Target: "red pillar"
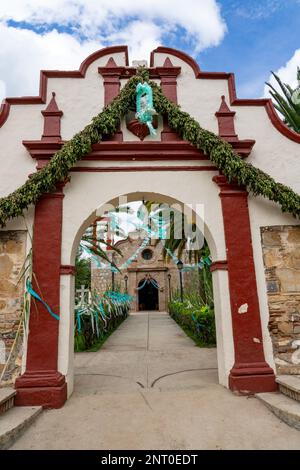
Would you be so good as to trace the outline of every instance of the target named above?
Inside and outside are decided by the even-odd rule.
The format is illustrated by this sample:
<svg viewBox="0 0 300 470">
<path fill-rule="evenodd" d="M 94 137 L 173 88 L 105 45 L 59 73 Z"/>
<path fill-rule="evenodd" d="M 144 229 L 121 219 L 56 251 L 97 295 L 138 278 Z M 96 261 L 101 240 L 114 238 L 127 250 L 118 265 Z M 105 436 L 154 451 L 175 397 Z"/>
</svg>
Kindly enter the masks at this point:
<svg viewBox="0 0 300 470">
<path fill-rule="evenodd" d="M 98 73 L 102 75 L 103 79 L 104 89 L 104 105 L 106 106 L 110 104 L 113 100 L 119 94 L 120 90 L 120 77 L 123 71 L 124 71 L 124 67 L 119 67 L 116 63 L 112 57 L 107 62 L 106 66 L 98 68 Z M 109 140 L 118 141 L 123 141 L 123 134 L 120 127 L 113 136 L 109 136 Z"/>
<path fill-rule="evenodd" d="M 224 224 L 228 269 L 233 335 L 235 354 L 235 362 L 230 372 L 229 381 L 229 386 L 231 390 L 243 393 L 272 391 L 276 390 L 275 376 L 273 371 L 266 362 L 264 357 L 262 333 L 254 262 L 253 255 L 250 224 L 248 208 L 248 194 L 246 190 L 233 184 L 228 183 L 225 176 L 220 175 L 213 178 L 220 188 L 220 193 Z"/>
<path fill-rule="evenodd" d="M 164 94 L 167 98 L 177 104 L 177 77 L 181 72 L 181 67 L 177 67 L 173 66 L 171 60 L 167 57 L 162 67 L 156 67 L 156 70 L 159 75 L 161 79 L 161 87 Z M 161 141 L 176 141 L 181 140 L 180 138 L 169 126 L 166 118 L 164 118 L 163 125 L 163 130 L 161 134 Z"/>
<path fill-rule="evenodd" d="M 26 372 L 16 380 L 15 386 L 17 390 L 16 405 L 41 405 L 46 408 L 60 408 L 67 399 L 67 387 L 64 376 L 57 370 L 58 350 L 59 320 L 52 317 L 42 303 L 32 298 L 31 305 L 27 351 Z M 59 315 L 60 307 L 60 282 L 62 217 L 63 195 L 61 187 L 57 192 L 42 196 L 36 205 L 33 238 L 33 278 L 32 282 L 33 288 L 51 308 L 54 313 Z"/>
</svg>

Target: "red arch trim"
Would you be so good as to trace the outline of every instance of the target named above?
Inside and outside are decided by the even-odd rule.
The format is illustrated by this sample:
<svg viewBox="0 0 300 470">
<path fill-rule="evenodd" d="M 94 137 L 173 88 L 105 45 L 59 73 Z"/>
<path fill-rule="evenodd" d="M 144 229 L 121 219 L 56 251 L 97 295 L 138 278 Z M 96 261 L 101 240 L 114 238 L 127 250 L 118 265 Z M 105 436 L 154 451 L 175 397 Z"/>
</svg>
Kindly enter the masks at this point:
<svg viewBox="0 0 300 470">
<path fill-rule="evenodd" d="M 116 53 L 125 53 L 126 66 L 129 66 L 128 53 L 128 47 L 124 45 L 119 46 L 113 46 L 104 48 L 97 51 L 88 56 L 81 64 L 78 70 L 69 71 L 49 70 L 41 70 L 40 74 L 39 95 L 37 96 L 9 97 L 3 100 L 0 110 L 0 127 L 4 124 L 8 117 L 11 105 L 26 104 L 46 104 L 47 88 L 47 84 L 48 78 L 62 78 L 66 77 L 71 78 L 84 78 L 88 68 L 94 61 L 104 56 Z"/>
<path fill-rule="evenodd" d="M 218 72 L 205 72 L 201 71 L 199 66 L 195 60 L 187 54 L 179 50 L 167 47 L 160 46 L 151 52 L 150 61 L 150 66 L 154 67 L 154 57 L 155 53 L 160 53 L 172 55 L 180 59 L 189 65 L 193 70 L 196 79 L 226 79 L 228 82 L 229 97 L 231 106 L 261 106 L 265 107 L 266 112 L 270 120 L 276 129 L 287 138 L 300 144 L 300 134 L 298 134 L 285 125 L 278 115 L 271 99 L 241 99 L 237 98 L 235 81 L 235 77 L 234 73 Z"/>
<path fill-rule="evenodd" d="M 233 73 L 219 72 L 204 72 L 200 70 L 199 66 L 195 60 L 187 54 L 176 49 L 160 46 L 151 52 L 150 59 L 150 66 L 154 67 L 154 57 L 155 53 L 166 53 L 177 57 L 184 61 L 193 69 L 196 79 L 226 79 L 228 83 L 230 102 L 230 106 L 261 106 L 265 107 L 268 117 L 276 129 L 287 138 L 300 144 L 300 135 L 287 127 L 279 117 L 275 109 L 271 99 L 238 99 L 236 93 L 235 76 Z M 24 104 L 46 104 L 47 84 L 48 78 L 62 78 L 66 77 L 73 78 L 84 78 L 88 67 L 95 61 L 101 57 L 111 54 L 125 52 L 126 67 L 129 65 L 128 56 L 128 47 L 124 45 L 119 46 L 113 46 L 104 48 L 97 51 L 88 56 L 81 64 L 79 70 L 70 71 L 44 70 L 40 71 L 40 77 L 39 96 L 9 97 L 3 100 L 0 109 L 0 127 L 5 123 L 9 115 L 11 105 Z"/>
</svg>

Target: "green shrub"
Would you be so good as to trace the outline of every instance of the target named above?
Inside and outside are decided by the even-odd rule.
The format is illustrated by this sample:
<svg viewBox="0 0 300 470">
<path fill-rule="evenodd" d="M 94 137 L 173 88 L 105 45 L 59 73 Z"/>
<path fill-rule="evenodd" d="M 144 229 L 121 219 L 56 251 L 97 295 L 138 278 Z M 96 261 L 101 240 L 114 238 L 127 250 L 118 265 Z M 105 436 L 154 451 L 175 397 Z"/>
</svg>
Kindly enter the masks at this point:
<svg viewBox="0 0 300 470">
<path fill-rule="evenodd" d="M 169 304 L 169 311 L 170 315 L 196 343 L 199 347 L 216 346 L 216 337 L 215 322 L 214 309 L 206 305 L 201 306 L 199 305 L 195 305 L 188 300 L 181 301 L 177 300 L 172 300 Z"/>
<path fill-rule="evenodd" d="M 116 328 L 127 318 L 129 311 L 128 306 L 123 306 L 122 311 L 112 308 L 110 312 L 104 307 L 106 318 L 99 314 L 94 319 L 93 325 L 91 321 L 91 315 L 86 315 L 84 314 L 80 315 L 80 329 L 78 323 L 78 319 L 75 314 L 74 344 L 74 348 L 75 352 L 88 351 L 97 351 Z"/>
</svg>

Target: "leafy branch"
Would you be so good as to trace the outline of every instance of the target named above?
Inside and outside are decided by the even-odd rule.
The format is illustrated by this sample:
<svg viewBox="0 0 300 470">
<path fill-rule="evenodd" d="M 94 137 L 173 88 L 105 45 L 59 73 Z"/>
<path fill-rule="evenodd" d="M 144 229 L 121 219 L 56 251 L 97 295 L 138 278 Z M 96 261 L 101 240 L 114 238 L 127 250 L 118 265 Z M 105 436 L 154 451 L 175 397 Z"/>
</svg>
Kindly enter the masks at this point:
<svg viewBox="0 0 300 470">
<path fill-rule="evenodd" d="M 92 122 L 65 144 L 54 155 L 48 164 L 29 178 L 22 186 L 6 197 L 0 198 L 0 225 L 4 227 L 8 220 L 21 215 L 31 204 L 35 204 L 42 195 L 55 190 L 57 184 L 64 181 L 67 177 L 70 170 L 81 158 L 91 152 L 93 144 L 100 142 L 104 135 L 113 135 L 117 130 L 121 120 L 128 110 L 133 108 L 135 104 L 135 92 L 137 84 L 142 81 L 149 82 L 153 90 L 154 105 L 158 113 L 167 116 L 169 125 L 185 140 L 204 152 L 216 166 L 230 181 L 234 180 L 240 185 L 244 186 L 255 195 L 260 195 L 280 204 L 282 211 L 291 213 L 296 217 L 300 217 L 300 196 L 290 188 L 276 181 L 266 173 L 241 159 L 234 151 L 230 144 L 226 142 L 212 132 L 203 129 L 197 121 L 165 97 L 160 88 L 155 82 L 149 80 L 147 69 L 139 69 L 136 75 L 130 78 L 117 97 L 96 116 L 92 120 Z"/>
</svg>

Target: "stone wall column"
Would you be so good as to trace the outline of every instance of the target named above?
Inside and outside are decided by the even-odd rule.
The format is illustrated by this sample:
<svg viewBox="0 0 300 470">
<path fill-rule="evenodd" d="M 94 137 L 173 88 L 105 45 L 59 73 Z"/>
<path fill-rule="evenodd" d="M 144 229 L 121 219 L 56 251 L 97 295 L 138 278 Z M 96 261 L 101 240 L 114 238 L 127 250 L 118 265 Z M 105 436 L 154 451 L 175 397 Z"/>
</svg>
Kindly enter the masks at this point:
<svg viewBox="0 0 300 470">
<path fill-rule="evenodd" d="M 32 298 L 29 325 L 26 367 L 25 373 L 18 378 L 15 385 L 17 392 L 16 405 L 41 405 L 47 408 L 60 408 L 67 399 L 67 387 L 64 376 L 57 370 L 58 350 L 59 320 L 55 319 L 47 310 L 42 303 Z M 62 187 L 55 192 L 42 196 L 36 204 L 33 237 L 33 275 L 32 284 L 33 288 L 51 308 L 54 313 L 59 315 L 60 305 L 60 280 L 61 258 L 61 241 L 63 198 Z"/>
<path fill-rule="evenodd" d="M 242 393 L 257 392 L 263 392 L 276 390 L 275 376 L 273 371 L 265 361 L 263 346 L 261 323 L 252 245 L 250 224 L 248 208 L 248 192 L 242 188 L 228 183 L 225 176 L 221 175 L 213 178 L 214 182 L 218 184 L 220 190 L 227 254 L 228 274 L 233 333 L 235 356 L 235 362 L 230 372 L 229 379 L 229 388 Z"/>
</svg>

